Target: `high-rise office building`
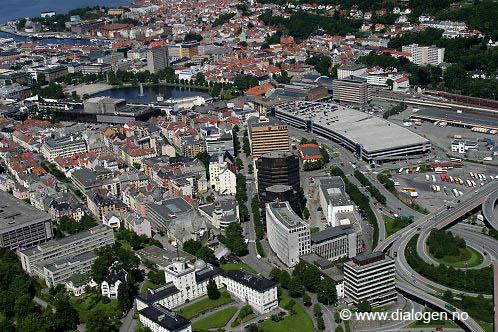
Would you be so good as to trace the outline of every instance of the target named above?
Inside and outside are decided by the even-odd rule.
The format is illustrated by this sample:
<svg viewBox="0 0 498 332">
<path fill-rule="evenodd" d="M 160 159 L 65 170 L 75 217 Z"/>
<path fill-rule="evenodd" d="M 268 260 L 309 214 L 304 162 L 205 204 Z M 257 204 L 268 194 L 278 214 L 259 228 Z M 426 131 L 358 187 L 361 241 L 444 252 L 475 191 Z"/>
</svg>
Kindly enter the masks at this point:
<svg viewBox="0 0 498 332">
<path fill-rule="evenodd" d="M 311 251 L 316 254 L 326 259 L 333 261 L 342 258 L 354 258 L 362 249 L 362 242 L 360 239 L 358 234 L 351 225 L 342 225 L 335 227 L 329 227 L 321 231 L 311 234 Z"/>
<path fill-rule="evenodd" d="M 276 185 L 289 185 L 295 192 L 299 191 L 300 187 L 299 164 L 299 160 L 297 156 L 288 152 L 270 152 L 263 155 L 257 160 L 256 164 L 257 178 L 258 191 L 261 195 L 268 187 Z"/>
<path fill-rule="evenodd" d="M 288 202 L 279 202 L 275 203 L 270 203 L 266 204 L 266 213 L 267 235 L 270 246 L 277 256 L 286 266 L 291 267 L 295 266 L 299 261 L 300 256 L 310 253 L 311 248 L 310 241 L 310 236 L 309 225 L 304 222 L 291 208 Z"/>
<path fill-rule="evenodd" d="M 150 73 L 157 73 L 162 70 L 166 68 L 169 64 L 168 55 L 168 50 L 166 46 L 156 46 L 158 47 L 150 48 L 147 52 L 147 68 Z"/>
<path fill-rule="evenodd" d="M 395 301 L 397 296 L 395 288 L 395 264 L 393 259 L 387 256 L 382 252 L 373 252 L 359 255 L 344 264 L 345 296 L 349 298 L 356 304 L 362 301 L 367 301 L 373 306 L 378 306 Z"/>
<path fill-rule="evenodd" d="M 255 120 L 249 122 L 249 135 L 251 146 L 252 157 L 256 159 L 260 157 L 264 154 L 272 151 L 289 152 L 289 141 L 288 126 L 279 120 L 272 118 L 268 121 L 262 122 L 258 122 Z"/>
</svg>

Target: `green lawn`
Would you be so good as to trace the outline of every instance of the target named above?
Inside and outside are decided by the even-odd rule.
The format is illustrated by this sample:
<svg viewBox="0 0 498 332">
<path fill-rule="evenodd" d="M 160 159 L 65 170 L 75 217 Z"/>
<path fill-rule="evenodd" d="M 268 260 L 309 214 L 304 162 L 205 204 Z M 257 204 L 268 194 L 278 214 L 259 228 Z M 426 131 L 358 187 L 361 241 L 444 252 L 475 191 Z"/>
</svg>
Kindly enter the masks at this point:
<svg viewBox="0 0 498 332">
<path fill-rule="evenodd" d="M 96 310 L 104 313 L 109 317 L 122 317 L 122 311 L 118 308 L 118 304 L 117 300 L 112 300 L 108 303 L 105 303 L 100 295 L 92 294 L 85 294 L 79 298 L 75 297 L 71 297 L 70 301 L 79 313 L 81 322 L 86 322 L 92 310 Z"/>
<path fill-rule="evenodd" d="M 407 225 L 396 221 L 395 219 L 389 216 L 383 214 L 382 216 L 383 218 L 386 230 L 386 237 L 387 237 L 397 232 L 407 226 Z"/>
<path fill-rule="evenodd" d="M 466 248 L 460 248 L 459 250 L 460 254 L 456 256 L 445 256 L 441 259 L 435 259 L 440 263 L 457 268 L 473 267 L 478 265 L 482 263 L 483 259 L 482 255 L 472 248 L 467 246 Z"/>
<path fill-rule="evenodd" d="M 142 286 L 140 291 L 142 292 L 140 293 L 144 293 L 149 289 L 153 289 L 159 287 L 151 281 L 146 279 Z"/>
<path fill-rule="evenodd" d="M 229 293 L 227 292 L 222 292 L 220 298 L 216 300 L 212 300 L 207 297 L 186 306 L 180 309 L 179 312 L 181 315 L 189 319 L 194 317 L 201 313 L 213 308 L 215 308 L 233 301 Z"/>
<path fill-rule="evenodd" d="M 292 316 L 288 315 L 282 320 L 278 322 L 275 322 L 270 319 L 266 320 L 258 326 L 265 332 L 287 332 L 292 331 L 307 332 L 311 332 L 315 331 L 312 319 L 298 303 L 294 307 L 296 314 Z M 284 307 L 291 299 L 286 292 L 282 292 L 281 299 L 279 306 Z"/>
<path fill-rule="evenodd" d="M 210 315 L 192 324 L 192 329 L 195 331 L 203 330 L 207 330 L 213 328 L 220 328 L 225 326 L 230 320 L 234 315 L 237 312 L 238 308 L 234 306 L 226 308 Z"/>
<path fill-rule="evenodd" d="M 220 268 L 227 271 L 243 269 L 249 272 L 256 273 L 258 272 L 255 269 L 248 265 L 244 263 L 230 263 L 228 264 L 222 264 L 221 263 Z"/>
</svg>

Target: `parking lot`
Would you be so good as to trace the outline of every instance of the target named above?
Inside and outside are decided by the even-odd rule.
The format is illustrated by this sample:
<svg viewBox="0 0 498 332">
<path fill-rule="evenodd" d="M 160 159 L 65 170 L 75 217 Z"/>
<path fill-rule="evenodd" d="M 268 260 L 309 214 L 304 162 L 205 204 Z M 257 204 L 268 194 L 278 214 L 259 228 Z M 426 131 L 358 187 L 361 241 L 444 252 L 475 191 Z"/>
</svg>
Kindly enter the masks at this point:
<svg viewBox="0 0 498 332">
<path fill-rule="evenodd" d="M 398 192 L 407 189 L 415 191 L 419 194 L 415 201 L 420 205 L 431 211 L 435 210 L 446 202 L 451 201 L 456 199 L 453 189 L 457 190 L 458 194 L 462 193 L 464 195 L 469 192 L 479 190 L 480 185 L 490 181 L 498 181 L 495 179 L 491 179 L 498 175 L 498 169 L 492 169 L 484 165 L 468 163 L 464 163 L 464 166 L 460 168 L 455 168 L 447 170 L 447 174 L 448 178 L 452 177 L 454 181 L 443 181 L 441 174 L 437 174 L 433 171 L 424 173 L 407 173 L 405 168 L 401 173 L 397 172 L 391 172 L 392 179 L 397 185 Z M 470 176 L 470 172 L 484 175 L 487 179 L 475 179 Z M 463 185 L 456 181 L 455 177 L 462 180 Z M 471 183 L 470 187 L 467 180 L 475 182 L 475 186 Z"/>
</svg>

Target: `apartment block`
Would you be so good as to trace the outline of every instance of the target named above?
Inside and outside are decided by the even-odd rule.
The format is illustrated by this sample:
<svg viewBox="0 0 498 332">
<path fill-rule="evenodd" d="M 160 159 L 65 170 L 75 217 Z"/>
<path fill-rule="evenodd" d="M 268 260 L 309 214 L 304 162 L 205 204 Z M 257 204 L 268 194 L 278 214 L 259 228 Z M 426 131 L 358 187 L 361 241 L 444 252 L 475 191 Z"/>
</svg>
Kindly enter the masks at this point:
<svg viewBox="0 0 498 332">
<path fill-rule="evenodd" d="M 43 143 L 40 151 L 44 157 L 46 159 L 50 162 L 53 162 L 55 158 L 60 157 L 67 158 L 79 153 L 84 153 L 88 151 L 88 149 L 86 141 L 80 137 L 71 135 L 67 136 L 58 138 L 50 138 L 46 139 Z"/>
<path fill-rule="evenodd" d="M 402 52 L 408 52 L 412 54 L 411 58 L 413 63 L 417 64 L 422 66 L 427 65 L 437 66 L 444 62 L 444 56 L 445 50 L 444 48 L 440 48 L 433 46 L 420 46 L 417 44 L 413 44 L 409 45 L 404 45 L 402 48 Z"/>
<path fill-rule="evenodd" d="M 73 274 L 89 272 L 96 257 L 92 250 L 114 243 L 114 236 L 112 228 L 103 225 L 99 225 L 79 233 L 74 234 L 60 239 L 55 239 L 37 246 L 20 251 L 19 254 L 22 266 L 27 273 L 38 277 L 45 281 L 48 286 L 53 286 L 62 283 L 69 279 Z"/>
</svg>

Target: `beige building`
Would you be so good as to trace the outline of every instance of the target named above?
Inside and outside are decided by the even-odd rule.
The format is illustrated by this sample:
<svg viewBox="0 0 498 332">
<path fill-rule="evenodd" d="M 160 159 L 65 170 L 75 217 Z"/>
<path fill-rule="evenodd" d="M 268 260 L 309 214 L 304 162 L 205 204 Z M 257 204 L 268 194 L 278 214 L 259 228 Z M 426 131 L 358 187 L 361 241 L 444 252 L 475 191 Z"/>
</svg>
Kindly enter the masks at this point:
<svg viewBox="0 0 498 332">
<path fill-rule="evenodd" d="M 253 122 L 249 124 L 249 135 L 251 146 L 251 151 L 253 158 L 257 159 L 264 154 L 272 151 L 289 152 L 289 141 L 288 126 L 282 122 L 273 118 L 265 122 Z"/>
</svg>

